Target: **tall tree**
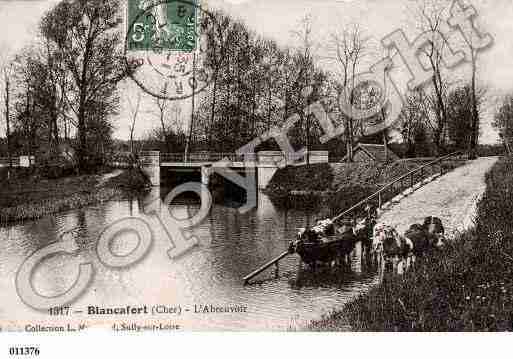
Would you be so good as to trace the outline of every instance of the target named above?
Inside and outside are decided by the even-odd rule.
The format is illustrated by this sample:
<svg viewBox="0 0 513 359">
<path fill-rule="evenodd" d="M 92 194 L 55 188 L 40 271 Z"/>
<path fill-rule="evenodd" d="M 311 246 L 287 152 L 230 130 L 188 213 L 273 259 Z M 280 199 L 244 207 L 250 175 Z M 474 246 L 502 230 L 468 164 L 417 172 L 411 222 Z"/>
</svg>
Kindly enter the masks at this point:
<svg viewBox="0 0 513 359">
<path fill-rule="evenodd" d="M 77 159 L 79 170 L 86 168 L 88 146 L 87 137 L 88 121 L 93 121 L 93 116 L 98 114 L 93 106 L 101 104 L 102 114 L 108 116 L 116 111 L 117 107 L 116 94 L 116 84 L 127 74 L 121 54 L 119 30 L 118 26 L 121 22 L 119 10 L 119 2 L 115 0 L 72 0 L 61 2 L 44 15 L 41 24 L 41 32 L 44 38 L 48 39 L 56 48 L 56 54 L 61 58 L 72 81 L 69 90 L 69 104 L 77 119 Z"/>
<path fill-rule="evenodd" d="M 3 67 L 3 76 L 5 89 L 4 90 L 5 112 L 6 133 L 7 149 L 7 157 L 10 158 L 11 154 L 11 146 L 10 139 L 11 135 L 10 128 L 10 119 L 11 115 L 10 110 L 10 98 L 11 88 L 10 79 L 11 75 L 10 66 L 8 65 Z M 11 161 L 9 161 L 9 168 L 11 165 Z"/>
<path fill-rule="evenodd" d="M 305 147 L 307 152 L 306 160 L 308 165 L 310 160 L 309 152 L 311 144 L 311 131 L 312 133 L 310 116 L 304 116 L 302 109 L 306 107 L 310 99 L 311 93 L 309 94 L 305 91 L 313 85 L 314 61 L 314 47 L 312 31 L 312 18 L 311 14 L 308 14 L 300 20 L 298 30 L 293 32 L 295 36 L 299 41 L 299 47 L 297 52 L 300 72 L 299 73 L 300 85 L 297 89 L 300 91 L 297 97 L 299 107 L 298 112 L 300 116 L 300 130 L 301 132 L 304 128 L 305 134 L 304 138 L 306 143 Z"/>
<path fill-rule="evenodd" d="M 340 68 L 341 82 L 340 94 L 349 97 L 347 100 L 351 107 L 355 104 L 355 77 L 363 60 L 368 54 L 368 50 L 369 38 L 365 36 L 363 31 L 358 25 L 356 25 L 336 31 L 331 34 L 331 43 L 330 50 L 335 54 L 329 57 L 335 59 Z M 353 162 L 353 151 L 356 127 L 354 119 L 350 115 L 344 114 L 345 124 L 347 162 Z"/>
<path fill-rule="evenodd" d="M 422 49 L 425 56 L 433 73 L 432 78 L 433 92 L 428 98 L 435 116 L 436 122 L 431 124 L 433 132 L 433 141 L 439 154 L 444 151 L 446 137 L 448 116 L 447 111 L 447 100 L 448 90 L 450 85 L 448 80 L 442 72 L 443 67 L 448 48 L 445 38 L 438 36 L 446 30 L 444 27 L 446 23 L 445 18 L 449 3 L 445 0 L 417 0 L 417 8 L 415 9 L 417 20 L 417 26 L 420 32 L 429 36 L 429 45 Z"/>
<path fill-rule="evenodd" d="M 427 129 L 429 121 L 429 114 L 425 104 L 425 100 L 426 96 L 422 89 L 418 89 L 407 96 L 405 104 L 400 115 L 401 128 L 400 128 L 403 139 L 407 147 L 406 154 L 409 157 L 413 157 L 421 155 L 427 155 L 429 151 L 427 141 L 428 143 Z"/>
<path fill-rule="evenodd" d="M 130 133 L 129 142 L 130 140 L 130 151 L 133 155 L 134 153 L 134 133 L 137 119 L 139 112 L 141 101 L 141 94 L 142 93 L 138 92 L 136 102 L 134 105 L 130 99 L 130 96 L 127 97 L 127 101 L 129 106 L 129 110 L 131 115 L 131 122 L 129 127 Z"/>
<path fill-rule="evenodd" d="M 170 134 L 167 129 L 166 122 L 167 110 L 169 105 L 169 101 L 164 98 L 154 98 L 154 103 L 157 108 L 157 113 L 161 129 L 162 140 L 165 144 L 167 152 L 169 153 L 173 152 L 172 147 L 170 141 Z M 164 90 L 164 94 L 167 92 L 167 86 Z"/>
<path fill-rule="evenodd" d="M 480 126 L 480 108 L 483 94 L 482 91 L 483 89 L 479 87 L 477 77 L 478 73 L 478 51 L 482 49 L 492 42 L 492 40 L 489 36 L 480 37 L 473 24 L 471 21 L 467 21 L 462 24 L 459 24 L 459 28 L 462 32 L 463 42 L 467 57 L 470 61 L 471 78 L 469 87 L 470 91 L 470 102 L 469 106 L 471 110 L 471 136 L 468 144 L 468 148 L 471 158 L 477 158 L 477 148 L 479 140 Z M 453 4 L 453 10 L 462 4 L 455 2 Z"/>
<path fill-rule="evenodd" d="M 217 22 L 224 22 L 222 36 L 213 40 L 224 43 L 223 57 L 218 62 L 210 61 L 211 73 L 217 72 L 208 92 L 201 97 L 194 116 L 196 124 L 192 133 L 203 143 L 203 147 L 211 151 L 231 152 L 276 126 L 281 126 L 284 121 L 294 114 L 300 115 L 300 119 L 289 133 L 292 145 L 308 146 L 308 149 L 317 144 L 313 135 L 317 124 L 302 112 L 308 104 L 317 100 L 324 91 L 327 81 L 325 74 L 315 66 L 313 42 L 309 34 L 305 45 L 304 36 L 297 37 L 303 39 L 296 48 L 281 48 L 274 41 L 258 36 L 244 24 L 225 16 Z M 274 141 L 267 141 L 261 148 L 276 148 Z M 307 87 L 311 87 L 311 93 L 305 98 L 303 91 Z"/>
<path fill-rule="evenodd" d="M 509 94 L 510 95 L 505 96 L 496 113 L 494 120 L 493 125 L 499 132 L 507 148 L 511 148 L 513 145 L 513 95 Z"/>
<path fill-rule="evenodd" d="M 474 89 L 472 83 L 454 89 L 449 95 L 448 100 L 448 129 L 449 137 L 458 149 L 465 149 L 474 148 L 473 145 L 475 138 L 474 132 L 476 128 L 474 123 L 476 110 L 474 104 L 476 105 L 478 114 L 485 95 L 485 90 L 482 88 L 478 89 Z"/>
</svg>

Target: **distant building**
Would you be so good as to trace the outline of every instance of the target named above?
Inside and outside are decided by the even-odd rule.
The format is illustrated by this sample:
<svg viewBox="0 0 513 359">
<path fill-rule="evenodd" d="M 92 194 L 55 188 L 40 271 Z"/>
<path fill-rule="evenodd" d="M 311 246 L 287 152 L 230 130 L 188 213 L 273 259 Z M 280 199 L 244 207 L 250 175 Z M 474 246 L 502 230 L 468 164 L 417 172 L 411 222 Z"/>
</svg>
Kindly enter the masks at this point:
<svg viewBox="0 0 513 359">
<path fill-rule="evenodd" d="M 391 151 L 389 147 L 385 148 L 385 145 L 373 144 L 358 144 L 353 150 L 353 162 L 378 162 L 383 163 L 389 161 L 395 161 L 400 159 L 396 154 Z M 348 156 L 345 156 L 342 161 L 346 161 Z"/>
</svg>

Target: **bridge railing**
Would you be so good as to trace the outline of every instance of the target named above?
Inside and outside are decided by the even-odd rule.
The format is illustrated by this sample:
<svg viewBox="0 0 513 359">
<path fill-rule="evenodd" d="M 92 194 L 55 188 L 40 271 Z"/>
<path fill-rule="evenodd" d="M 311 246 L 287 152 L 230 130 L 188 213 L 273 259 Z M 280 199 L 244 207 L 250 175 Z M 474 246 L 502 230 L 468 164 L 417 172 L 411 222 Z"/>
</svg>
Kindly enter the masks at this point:
<svg viewBox="0 0 513 359">
<path fill-rule="evenodd" d="M 462 160 L 469 155 L 464 151 L 458 151 L 436 159 L 397 178 L 385 185 L 379 190 L 338 215 L 331 220 L 336 221 L 346 217 L 355 217 L 355 213 L 368 204 L 380 209 L 382 208 L 385 201 L 392 198 L 407 189 L 413 187 L 426 179 L 426 175 L 431 176 L 438 173 L 443 176 L 445 169 L 444 164 L 446 165 L 449 161 Z M 433 171 L 437 169 L 437 173 Z"/>
<path fill-rule="evenodd" d="M 185 159 L 184 154 L 176 153 L 161 153 L 160 156 L 160 162 L 185 162 Z"/>
<path fill-rule="evenodd" d="M 244 154 L 228 153 L 219 153 L 201 152 L 191 153 L 186 156 L 184 153 L 160 153 L 160 162 L 194 163 L 201 162 L 215 162 L 227 159 L 232 162 L 258 161 L 264 163 L 277 163 L 282 161 L 286 161 L 286 163 L 297 164 L 298 160 L 295 156 L 295 154 L 285 154 L 280 151 L 264 151 L 257 153 L 248 153 Z M 303 160 L 306 164 L 307 158 L 310 163 L 327 163 L 329 156 L 327 151 L 309 151 Z"/>
<path fill-rule="evenodd" d="M 20 165 L 20 157 L 0 157 L 0 166 L 1 166 L 10 167 L 8 166 L 15 167 L 19 167 Z"/>
<path fill-rule="evenodd" d="M 224 159 L 234 162 L 244 162 L 244 155 L 239 155 L 235 153 L 217 153 L 200 152 L 188 154 L 186 157 L 184 153 L 160 153 L 160 162 L 176 162 L 181 163 L 190 162 L 194 163 L 201 162 L 215 162 L 220 161 Z"/>
</svg>

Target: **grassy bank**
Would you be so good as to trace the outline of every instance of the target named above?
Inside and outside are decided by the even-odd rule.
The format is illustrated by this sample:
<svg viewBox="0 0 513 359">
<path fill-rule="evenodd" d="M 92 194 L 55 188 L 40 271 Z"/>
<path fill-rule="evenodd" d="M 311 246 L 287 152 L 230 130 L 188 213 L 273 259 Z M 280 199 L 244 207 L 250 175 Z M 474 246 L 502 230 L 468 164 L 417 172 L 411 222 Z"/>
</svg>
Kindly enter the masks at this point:
<svg viewBox="0 0 513 359">
<path fill-rule="evenodd" d="M 9 179 L 5 178 L 0 182 L 0 223 L 3 223 L 40 218 L 52 214 L 99 203 L 125 196 L 129 193 L 136 194 L 146 188 L 146 178 L 138 171 L 124 171 L 120 175 L 103 182 L 100 175 L 73 176 L 54 179 L 47 179 L 28 173 L 14 171 Z"/>
<path fill-rule="evenodd" d="M 486 177 L 487 190 L 478 207 L 476 228 L 458 238 L 442 253 L 429 257 L 414 270 L 401 277 L 395 276 L 385 277 L 383 283 L 344 307 L 342 311 L 330 314 L 326 318 L 310 324 L 309 329 L 316 330 L 342 330 L 349 328 L 357 331 L 513 331 L 513 159 L 503 159 L 498 162 Z"/>
<path fill-rule="evenodd" d="M 319 211 L 319 216 L 329 216 L 347 209 L 379 190 L 382 186 L 430 161 L 428 160 L 414 160 L 410 161 L 400 161 L 385 164 L 375 163 L 354 163 L 314 164 L 307 166 L 288 167 L 278 171 L 270 182 L 265 191 L 277 205 L 289 208 L 309 208 Z M 388 201 L 407 187 L 383 194 L 382 201 Z M 447 170 L 459 166 L 462 162 L 447 163 Z M 425 171 L 424 178 L 429 177 L 431 172 Z"/>
</svg>

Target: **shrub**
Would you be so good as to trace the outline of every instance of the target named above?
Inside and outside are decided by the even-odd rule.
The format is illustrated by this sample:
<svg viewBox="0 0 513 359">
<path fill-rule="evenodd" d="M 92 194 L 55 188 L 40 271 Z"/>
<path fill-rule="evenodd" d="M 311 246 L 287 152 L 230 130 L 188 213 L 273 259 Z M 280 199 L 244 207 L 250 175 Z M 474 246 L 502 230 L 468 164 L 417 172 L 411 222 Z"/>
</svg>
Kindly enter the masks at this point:
<svg viewBox="0 0 513 359">
<path fill-rule="evenodd" d="M 284 195 L 291 191 L 321 191 L 328 190 L 332 184 L 333 176 L 333 171 L 330 165 L 326 163 L 324 164 L 313 164 L 306 166 L 289 166 L 278 171 L 273 177 L 267 187 L 266 191 L 278 195 Z"/>
<path fill-rule="evenodd" d="M 75 173 L 75 168 L 74 163 L 60 154 L 53 152 L 48 152 L 41 155 L 37 157 L 36 164 L 36 175 L 44 178 L 53 179 L 69 176 Z"/>
</svg>

